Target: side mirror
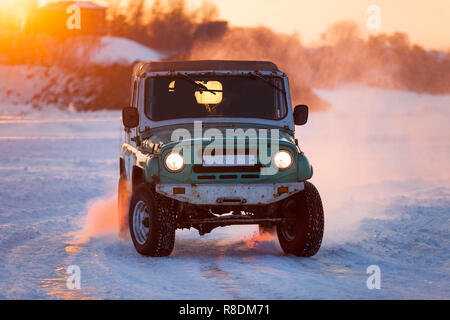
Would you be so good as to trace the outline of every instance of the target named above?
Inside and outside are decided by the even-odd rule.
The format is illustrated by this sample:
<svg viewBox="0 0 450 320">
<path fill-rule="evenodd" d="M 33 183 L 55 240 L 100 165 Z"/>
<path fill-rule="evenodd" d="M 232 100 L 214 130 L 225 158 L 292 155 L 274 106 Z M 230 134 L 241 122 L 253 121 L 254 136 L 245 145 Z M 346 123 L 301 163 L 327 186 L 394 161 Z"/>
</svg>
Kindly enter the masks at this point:
<svg viewBox="0 0 450 320">
<path fill-rule="evenodd" d="M 129 129 L 137 127 L 139 124 L 139 114 L 137 108 L 131 107 L 125 107 L 122 111 L 122 119 L 124 127 Z"/>
<path fill-rule="evenodd" d="M 294 109 L 294 121 L 295 125 L 303 125 L 307 123 L 308 117 L 308 106 L 304 105 L 297 105 Z"/>
</svg>

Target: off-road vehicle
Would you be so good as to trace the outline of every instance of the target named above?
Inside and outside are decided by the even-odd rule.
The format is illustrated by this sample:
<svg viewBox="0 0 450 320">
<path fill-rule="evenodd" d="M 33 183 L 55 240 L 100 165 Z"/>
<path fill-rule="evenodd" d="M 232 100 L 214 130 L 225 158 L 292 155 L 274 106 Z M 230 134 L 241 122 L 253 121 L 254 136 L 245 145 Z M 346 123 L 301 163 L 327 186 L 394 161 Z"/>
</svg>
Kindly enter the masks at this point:
<svg viewBox="0 0 450 320">
<path fill-rule="evenodd" d="M 308 116 L 308 107 L 301 104 L 292 109 L 288 78 L 274 63 L 262 61 L 182 61 L 140 62 L 135 66 L 132 78 L 132 104 L 122 110 L 124 132 L 120 158 L 119 213 L 125 209 L 126 215 L 119 215 L 121 235 L 130 234 L 136 250 L 144 256 L 169 256 L 174 246 L 176 229 L 196 228 L 200 235 L 211 232 L 214 228 L 232 225 L 257 224 L 261 230 L 276 230 L 280 244 L 285 253 L 305 257 L 313 256 L 319 250 L 323 235 L 324 217 L 321 199 L 315 187 L 308 181 L 313 175 L 313 168 L 300 148 L 294 134 L 295 126 L 306 124 Z"/>
</svg>

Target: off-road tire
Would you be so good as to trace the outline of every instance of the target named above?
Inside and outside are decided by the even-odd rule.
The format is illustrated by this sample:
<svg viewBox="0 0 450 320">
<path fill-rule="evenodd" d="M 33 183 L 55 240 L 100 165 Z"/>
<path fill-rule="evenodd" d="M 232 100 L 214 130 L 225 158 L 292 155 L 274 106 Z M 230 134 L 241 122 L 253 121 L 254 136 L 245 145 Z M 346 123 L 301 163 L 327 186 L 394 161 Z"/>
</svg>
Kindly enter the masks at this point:
<svg viewBox="0 0 450 320">
<path fill-rule="evenodd" d="M 176 215 L 174 207 L 174 201 L 156 193 L 151 184 L 142 184 L 133 191 L 130 201 L 129 212 L 129 229 L 132 240 L 137 252 L 145 256 L 158 257 L 169 256 L 173 249 L 175 240 L 176 220 Z M 141 244 L 137 241 L 133 229 L 133 217 L 135 206 L 142 200 L 147 207 L 149 216 L 149 229 L 145 243 Z"/>
<path fill-rule="evenodd" d="M 301 257 L 309 257 L 313 256 L 319 251 L 323 237 L 324 225 L 324 215 L 322 203 L 319 193 L 313 184 L 309 182 L 305 182 L 305 186 L 304 190 L 286 199 L 282 207 L 282 213 L 285 218 L 284 222 L 277 226 L 277 233 L 280 245 L 286 254 L 292 254 Z M 290 232 L 285 231 L 290 229 Z"/>
<path fill-rule="evenodd" d="M 130 193 L 130 184 L 128 180 L 124 177 L 120 177 L 118 184 L 118 202 L 117 213 L 119 232 L 119 237 L 123 239 L 127 239 L 128 235 L 128 213 Z"/>
</svg>

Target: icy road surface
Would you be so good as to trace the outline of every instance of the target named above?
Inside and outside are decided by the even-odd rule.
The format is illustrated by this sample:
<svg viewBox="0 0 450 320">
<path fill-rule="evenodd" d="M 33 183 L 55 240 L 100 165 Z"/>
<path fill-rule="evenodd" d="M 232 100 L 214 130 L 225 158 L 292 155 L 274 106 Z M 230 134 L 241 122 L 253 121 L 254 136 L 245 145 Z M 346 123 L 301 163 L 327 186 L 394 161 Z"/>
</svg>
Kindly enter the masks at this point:
<svg viewBox="0 0 450 320">
<path fill-rule="evenodd" d="M 312 180 L 321 192 L 325 210 L 325 237 L 322 249 L 315 257 L 306 259 L 283 255 L 276 241 L 269 236 L 258 237 L 254 226 L 220 228 L 200 238 L 195 230 L 178 231 L 174 253 L 168 258 L 146 258 L 138 255 L 130 242 L 126 243 L 115 238 L 112 213 L 118 175 L 118 158 L 121 135 L 118 112 L 74 113 L 55 111 L 33 111 L 28 108 L 0 105 L 0 299 L 100 299 L 107 298 L 136 299 L 232 299 L 401 298 L 450 298 L 449 263 L 450 172 L 449 168 L 450 150 L 450 96 L 433 96 L 348 85 L 334 91 L 317 91 L 321 96 L 333 104 L 332 109 L 324 113 L 311 115 L 309 124 L 296 129 L 302 148 L 313 163 L 315 175 Z M 79 265 L 81 272 L 81 290 L 69 290 L 66 286 L 68 265 Z M 366 269 L 371 265 L 377 265 L 381 270 L 381 290 L 368 290 Z M 80 235 L 87 235 L 92 237 L 80 241 Z"/>
</svg>

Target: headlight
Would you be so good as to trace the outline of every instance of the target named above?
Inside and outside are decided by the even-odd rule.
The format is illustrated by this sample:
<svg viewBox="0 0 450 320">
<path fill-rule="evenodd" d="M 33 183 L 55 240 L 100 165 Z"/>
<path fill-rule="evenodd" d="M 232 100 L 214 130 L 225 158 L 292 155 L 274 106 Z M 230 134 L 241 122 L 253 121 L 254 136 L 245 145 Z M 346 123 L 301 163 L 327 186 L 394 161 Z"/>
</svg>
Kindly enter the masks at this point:
<svg viewBox="0 0 450 320">
<path fill-rule="evenodd" d="M 182 156 L 179 153 L 175 152 L 170 152 L 165 158 L 164 162 L 165 166 L 169 171 L 173 172 L 177 172 L 181 171 L 184 167 L 184 160 Z"/>
<path fill-rule="evenodd" d="M 289 151 L 281 150 L 274 155 L 273 160 L 275 167 L 282 170 L 287 169 L 292 165 L 293 161 L 292 157 Z"/>
</svg>

